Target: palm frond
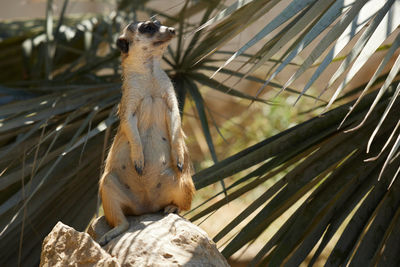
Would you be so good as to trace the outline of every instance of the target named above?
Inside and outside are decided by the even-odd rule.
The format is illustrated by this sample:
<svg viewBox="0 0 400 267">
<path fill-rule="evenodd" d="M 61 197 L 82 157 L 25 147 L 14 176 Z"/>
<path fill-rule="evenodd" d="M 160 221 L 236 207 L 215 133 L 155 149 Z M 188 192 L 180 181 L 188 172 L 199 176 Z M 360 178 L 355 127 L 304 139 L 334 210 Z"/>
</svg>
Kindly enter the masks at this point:
<svg viewBox="0 0 400 267">
<path fill-rule="evenodd" d="M 262 243 L 250 264 L 297 266 L 305 262 L 311 264 L 324 262 L 327 266 L 373 264 L 398 265 L 399 214 L 400 130 L 399 110 L 400 26 L 399 2 L 394 0 L 291 0 L 287 1 L 267 0 L 234 1 L 229 7 L 222 1 L 182 1 L 173 10 L 152 7 L 149 1 L 119 1 L 117 11 L 109 16 L 88 14 L 78 18 L 65 15 L 68 0 L 64 1 L 61 14 L 55 14 L 49 0 L 46 18 L 37 20 L 0 22 L 0 247 L 2 254 L 0 265 L 37 264 L 43 238 L 59 219 L 82 231 L 95 213 L 97 198 L 97 183 L 105 153 L 117 121 L 115 113 L 120 96 L 119 54 L 114 44 L 121 27 L 138 17 L 137 10 L 165 19 L 167 25 L 178 27 L 178 34 L 164 58 L 168 74 L 174 83 L 182 116 L 187 98 L 194 102 L 195 114 L 214 165 L 195 173 L 194 181 L 198 190 L 223 181 L 223 191 L 214 194 L 187 214 L 193 222 L 215 215 L 218 210 L 250 193 L 256 195 L 246 207 L 219 230 L 213 238 L 227 258 L 247 247 Z M 320 104 L 316 109 L 324 109 L 323 114 L 292 127 L 221 160 L 214 132 L 222 135 L 218 124 L 212 116 L 205 92 L 211 89 L 245 103 L 268 107 L 277 104 L 276 99 L 268 99 L 267 86 L 280 92 L 285 91 L 299 98 L 303 96 Z M 252 26 L 258 31 L 235 50 L 224 45 Z M 372 70 L 372 77 L 365 77 L 361 86 L 352 84 L 366 66 Z M 254 95 L 240 87 L 243 80 L 252 82 Z M 278 228 L 272 228 L 283 216 L 289 217 Z M 273 233 L 265 239 L 262 234 L 266 231 Z M 327 102 L 322 97 L 329 93 L 330 97 Z M 305 77 L 305 83 L 295 84 Z"/>
<path fill-rule="evenodd" d="M 267 256 L 263 264 L 279 265 L 283 263 L 297 265 L 301 263 L 317 244 L 318 251 L 313 255 L 316 259 L 335 234 L 345 238 L 345 233 L 338 233 L 338 228 L 374 186 L 381 183 L 387 189 L 392 180 L 393 171 L 397 169 L 398 158 L 391 162 L 390 171 L 384 174 L 379 182 L 377 178 L 385 160 L 383 157 L 369 163 L 364 163 L 366 145 L 369 138 L 369 131 L 345 133 L 337 129 L 338 123 L 352 102 L 326 113 L 323 117 L 304 123 L 277 136 L 264 141 L 247 150 L 222 161 L 214 166 L 200 172 L 195 176 L 196 186 L 200 188 L 213 182 L 212 178 L 229 176 L 251 166 L 258 166 L 261 172 L 254 171 L 254 175 L 248 175 L 239 180 L 242 184 L 253 177 L 256 179 L 230 193 L 232 187 L 228 186 L 228 201 L 254 189 L 275 174 L 274 169 L 300 155 L 303 160 L 284 176 L 276 181 L 257 199 L 214 237 L 215 242 L 221 241 L 235 231 L 241 222 L 255 212 L 253 217 L 223 249 L 223 254 L 228 257 L 259 236 L 278 218 L 295 204 L 301 201 L 300 205 L 288 220 L 265 245 L 254 260 L 254 264 Z M 348 128 L 362 120 L 376 96 L 375 92 L 365 97 L 361 102 L 365 106 L 359 107 L 346 122 L 345 128 Z M 391 117 L 380 131 L 377 143 L 382 146 L 390 132 L 398 112 L 391 112 Z M 391 99 L 392 94 L 386 94 L 386 100 L 379 102 L 378 113 L 369 119 L 365 127 L 372 130 L 375 126 L 375 122 Z M 197 220 L 220 208 L 225 199 L 210 206 L 192 217 L 193 220 Z M 349 166 L 363 166 L 356 172 Z M 324 241 L 318 246 L 318 242 L 322 237 Z M 274 143 L 281 145 L 274 149 Z M 392 208 L 397 209 L 397 204 L 393 204 Z M 233 185 L 238 188 L 240 182 Z M 271 163 L 277 159 L 276 165 Z M 319 137 L 314 131 L 320 132 Z M 295 149 L 294 155 L 289 154 Z M 279 160 L 284 155 L 288 157 Z M 260 158 L 255 157 L 259 152 Z M 373 150 L 376 153 L 378 146 Z M 368 223 L 363 226 L 368 228 Z M 261 211 L 256 212 L 262 206 Z"/>
<path fill-rule="evenodd" d="M 244 75 L 244 77 L 258 69 L 274 56 L 283 52 L 285 44 L 295 41 L 293 46 L 284 54 L 283 61 L 272 73 L 268 73 L 268 78 L 257 92 L 256 97 L 260 94 L 269 83 L 291 62 L 306 48 L 315 43 L 315 46 L 301 65 L 282 87 L 281 92 L 299 78 L 324 53 L 328 53 L 312 77 L 303 89 L 298 99 L 302 96 L 323 73 L 326 69 L 344 49 L 351 49 L 335 72 L 321 91 L 320 96 L 328 90 L 335 90 L 324 110 L 329 109 L 343 91 L 367 62 L 375 54 L 388 38 L 392 36 L 397 37 L 400 20 L 391 18 L 393 14 L 400 14 L 400 8 L 397 1 L 391 0 L 386 1 L 362 0 L 349 1 L 347 6 L 341 1 L 331 1 L 289 1 L 286 7 L 280 12 L 276 13 L 268 12 L 274 18 L 261 31 L 231 56 L 212 76 L 224 68 L 241 54 L 255 44 L 261 42 L 264 37 L 269 36 L 271 40 L 279 36 L 279 39 L 268 47 Z M 391 66 L 391 70 L 385 82 L 366 116 L 365 120 L 369 117 L 379 99 L 398 74 L 398 66 L 397 61 L 392 65 L 389 61 L 400 46 L 396 37 L 390 44 L 380 65 L 375 66 L 375 74 L 365 88 L 359 99 L 368 91 L 375 80 L 385 67 Z M 213 37 L 221 33 L 221 27 L 228 22 L 228 17 L 219 15 L 213 18 L 201 28 L 212 27 Z M 231 16 L 251 12 L 255 6 L 255 2 L 250 2 L 234 12 Z M 274 35 L 273 30 L 286 25 L 290 26 L 281 36 L 278 32 Z M 298 20 L 290 25 L 288 14 L 297 14 Z M 219 46 L 210 44 L 209 51 L 213 51 Z M 299 40 L 295 37 L 305 29 Z M 354 40 L 356 42 L 350 47 L 349 42 Z M 221 21 L 215 18 L 225 18 Z M 363 126 L 362 122 L 357 128 Z M 229 41 L 229 37 L 223 41 Z M 306 25 L 313 25 L 307 28 Z M 248 60 L 247 65 L 252 61 Z"/>
</svg>

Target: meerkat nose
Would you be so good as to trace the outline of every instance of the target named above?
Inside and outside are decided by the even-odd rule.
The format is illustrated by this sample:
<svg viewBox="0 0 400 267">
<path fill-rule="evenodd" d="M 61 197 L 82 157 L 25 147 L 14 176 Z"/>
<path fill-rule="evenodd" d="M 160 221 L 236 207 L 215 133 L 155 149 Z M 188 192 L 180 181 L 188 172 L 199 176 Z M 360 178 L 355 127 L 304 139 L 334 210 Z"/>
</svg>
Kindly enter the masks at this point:
<svg viewBox="0 0 400 267">
<path fill-rule="evenodd" d="M 176 33 L 175 29 L 171 27 L 169 27 L 168 30 L 169 33 L 173 35 L 177 34 Z"/>
</svg>

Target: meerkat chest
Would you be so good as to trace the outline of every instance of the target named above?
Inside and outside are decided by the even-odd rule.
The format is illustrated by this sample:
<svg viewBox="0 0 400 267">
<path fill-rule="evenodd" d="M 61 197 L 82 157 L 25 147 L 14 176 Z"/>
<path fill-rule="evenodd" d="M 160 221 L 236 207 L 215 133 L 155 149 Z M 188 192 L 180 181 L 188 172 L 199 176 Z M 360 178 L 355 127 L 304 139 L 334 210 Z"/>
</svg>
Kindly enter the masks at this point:
<svg viewBox="0 0 400 267">
<path fill-rule="evenodd" d="M 128 94 L 132 99 L 134 96 L 137 101 L 140 101 L 145 98 L 157 98 L 157 97 L 161 98 L 165 96 L 167 92 L 168 84 L 169 86 L 170 81 L 163 82 L 163 80 L 158 79 L 154 77 L 136 77 L 138 78 L 130 81 L 127 90 Z"/>
<path fill-rule="evenodd" d="M 164 128 L 165 120 L 164 120 L 167 109 L 166 97 L 167 93 L 166 88 L 155 79 L 139 79 L 132 82 L 127 93 L 127 98 L 132 99 L 127 101 L 131 101 L 137 103 L 134 105 L 127 105 L 128 111 L 138 117 L 138 122 L 139 132 L 143 133 L 153 126 L 157 125 L 159 129 L 160 128 Z"/>
</svg>

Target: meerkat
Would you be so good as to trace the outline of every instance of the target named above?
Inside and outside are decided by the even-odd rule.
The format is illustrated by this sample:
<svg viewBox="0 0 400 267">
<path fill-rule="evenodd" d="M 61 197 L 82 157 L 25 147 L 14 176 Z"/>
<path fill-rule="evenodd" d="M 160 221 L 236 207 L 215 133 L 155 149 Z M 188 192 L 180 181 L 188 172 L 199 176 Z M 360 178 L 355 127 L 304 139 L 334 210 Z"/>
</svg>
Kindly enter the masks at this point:
<svg viewBox="0 0 400 267">
<path fill-rule="evenodd" d="M 106 160 L 104 173 L 100 179 L 99 192 L 102 200 L 105 217 L 109 225 L 114 228 L 101 238 L 100 242 L 102 246 L 129 228 L 129 224 L 125 215 L 138 215 L 155 212 L 162 210 L 167 213 L 190 209 L 192 198 L 195 191 L 191 175 L 191 167 L 182 129 L 177 99 L 171 81 L 160 65 L 162 56 L 171 39 L 175 36 L 174 28 L 164 26 L 158 21 L 148 21 L 128 24 L 116 43 L 121 52 L 122 64 L 122 96 L 118 113 L 120 124 Z"/>
</svg>

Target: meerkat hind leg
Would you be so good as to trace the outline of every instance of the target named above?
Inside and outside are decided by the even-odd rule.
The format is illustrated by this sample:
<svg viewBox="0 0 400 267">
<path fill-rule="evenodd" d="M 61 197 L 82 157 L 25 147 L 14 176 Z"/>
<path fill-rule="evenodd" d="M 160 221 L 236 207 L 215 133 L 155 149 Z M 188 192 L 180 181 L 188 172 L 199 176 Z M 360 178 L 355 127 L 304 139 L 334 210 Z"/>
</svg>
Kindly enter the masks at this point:
<svg viewBox="0 0 400 267">
<path fill-rule="evenodd" d="M 129 203 L 129 201 L 132 201 L 126 194 L 122 188 L 119 188 L 122 186 L 114 175 L 110 173 L 104 179 L 101 193 L 102 197 L 104 213 L 106 217 L 108 223 L 115 227 L 109 231 L 100 238 L 99 244 L 102 246 L 106 245 L 108 242 L 122 233 L 128 230 L 129 224 L 123 212 L 124 203 Z"/>
<path fill-rule="evenodd" d="M 178 214 L 180 211 L 179 207 L 173 204 L 171 204 L 167 206 L 164 209 L 164 213 L 166 214 L 173 213 Z"/>
<path fill-rule="evenodd" d="M 100 245 L 103 246 L 116 237 L 125 232 L 129 229 L 129 223 L 125 217 L 125 215 L 122 219 L 122 220 L 121 224 L 118 225 L 112 229 L 102 236 L 99 242 Z"/>
</svg>

